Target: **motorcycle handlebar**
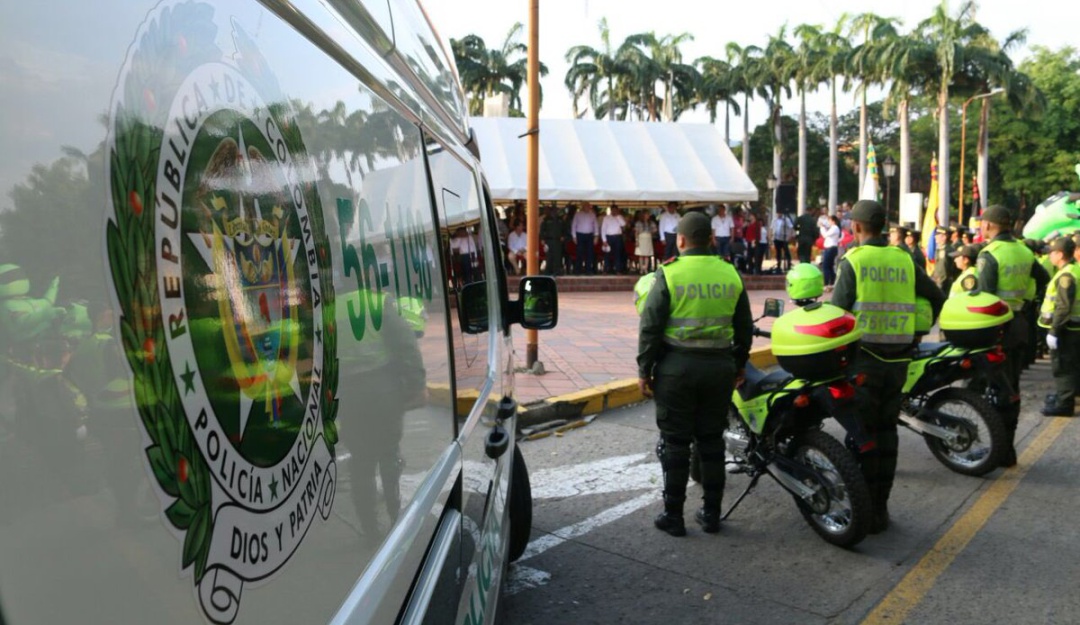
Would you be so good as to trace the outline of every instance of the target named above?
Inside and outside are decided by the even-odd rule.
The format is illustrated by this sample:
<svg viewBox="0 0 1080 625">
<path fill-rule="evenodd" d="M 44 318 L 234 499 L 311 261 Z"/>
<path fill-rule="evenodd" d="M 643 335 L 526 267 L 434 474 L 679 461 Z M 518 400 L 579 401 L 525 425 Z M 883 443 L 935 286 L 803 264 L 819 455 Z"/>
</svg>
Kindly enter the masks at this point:
<svg viewBox="0 0 1080 625">
<path fill-rule="evenodd" d="M 752 333 L 754 336 L 758 336 L 766 338 L 771 338 L 771 331 L 767 330 L 762 330 L 755 326 Z"/>
</svg>

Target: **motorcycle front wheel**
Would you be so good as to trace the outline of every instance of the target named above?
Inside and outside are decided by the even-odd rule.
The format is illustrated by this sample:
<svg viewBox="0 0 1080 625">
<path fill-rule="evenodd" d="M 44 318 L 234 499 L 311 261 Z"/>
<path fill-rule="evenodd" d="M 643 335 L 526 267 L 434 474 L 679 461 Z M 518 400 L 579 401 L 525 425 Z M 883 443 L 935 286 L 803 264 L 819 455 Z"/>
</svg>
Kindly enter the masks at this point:
<svg viewBox="0 0 1080 625">
<path fill-rule="evenodd" d="M 793 496 L 805 520 L 820 537 L 831 544 L 846 548 L 856 545 L 866 536 L 871 514 L 871 505 L 869 491 L 855 458 L 839 441 L 823 431 L 813 430 L 802 434 L 794 441 L 792 459 L 806 467 L 815 476 L 803 479 L 803 483 L 817 492 L 810 500 Z"/>
<path fill-rule="evenodd" d="M 983 396 L 969 389 L 955 388 L 946 388 L 934 394 L 927 402 L 925 410 L 938 412 L 963 422 L 963 426 L 942 426 L 958 435 L 955 441 L 948 441 L 929 435 L 924 435 L 925 442 L 930 451 L 941 463 L 954 472 L 972 476 L 982 476 L 997 468 L 1006 443 L 1007 434 L 1001 417 Z"/>
</svg>

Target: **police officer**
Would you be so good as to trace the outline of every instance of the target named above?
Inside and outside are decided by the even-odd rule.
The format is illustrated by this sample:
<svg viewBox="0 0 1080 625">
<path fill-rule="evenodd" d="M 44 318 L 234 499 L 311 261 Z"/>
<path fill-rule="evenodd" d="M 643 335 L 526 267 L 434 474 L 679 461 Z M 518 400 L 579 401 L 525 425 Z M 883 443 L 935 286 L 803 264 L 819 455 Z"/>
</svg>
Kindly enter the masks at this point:
<svg viewBox="0 0 1080 625">
<path fill-rule="evenodd" d="M 920 246 L 921 234 L 919 231 L 911 228 L 906 228 L 906 233 L 904 239 L 905 246 L 910 250 L 915 264 L 925 270 L 927 262 L 926 257 Z"/>
<path fill-rule="evenodd" d="M 981 251 L 977 260 L 979 289 L 999 296 L 1013 309 L 1015 316 L 1007 326 L 1003 343 L 1007 356 L 1004 366 L 1014 393 L 1018 393 L 1020 376 L 1025 360 L 1029 334 L 1024 309 L 1026 299 L 1045 287 L 1049 280 L 1047 273 L 1035 260 L 1034 255 L 1025 245 L 1014 237 L 1012 230 L 1014 220 L 1010 211 L 1002 205 L 988 207 L 983 213 L 980 225 L 983 240 L 989 242 Z M 1019 416 L 1020 407 L 1018 398 L 1009 409 L 1001 411 L 1008 435 L 1008 444 L 1002 464 L 1007 467 L 1016 465 L 1016 455 L 1013 443 Z M 1033 279 L 1036 285 L 1034 289 L 1029 286 Z"/>
<path fill-rule="evenodd" d="M 960 273 L 952 284 L 949 293 L 950 297 L 972 291 L 978 288 L 978 276 L 976 264 L 980 248 L 974 245 L 962 246 L 955 251 L 950 253 L 952 263 Z"/>
<path fill-rule="evenodd" d="M 646 398 L 655 394 L 657 424 L 661 434 L 657 450 L 664 476 L 664 510 L 655 520 L 655 527 L 673 536 L 685 536 L 683 509 L 690 469 L 691 441 L 696 444 L 700 459 L 703 506 L 695 516 L 705 533 L 719 532 L 720 512 L 725 476 L 725 444 L 723 438 L 732 393 L 749 355 L 753 325 L 748 298 L 738 273 L 731 264 L 710 253 L 710 220 L 701 213 L 691 212 L 682 217 L 675 232 L 679 255 L 659 268 L 641 313 L 638 357 L 639 385 Z"/>
<path fill-rule="evenodd" d="M 544 273 L 553 276 L 562 274 L 563 261 L 563 248 L 565 240 L 566 226 L 556 207 L 552 205 L 547 207 L 544 218 L 540 225 L 539 231 L 540 239 L 546 248 L 546 263 Z"/>
<path fill-rule="evenodd" d="M 1075 244 L 1070 237 L 1060 237 L 1051 243 L 1049 255 L 1057 271 L 1047 290 L 1038 321 L 1039 325 L 1048 331 L 1046 339 L 1050 349 L 1052 372 L 1054 377 L 1056 394 L 1051 396 L 1041 411 L 1044 416 L 1074 417 L 1076 395 L 1080 381 L 1080 309 L 1077 305 L 1077 282 L 1080 277 L 1080 267 L 1074 262 Z"/>
<path fill-rule="evenodd" d="M 869 533 L 879 533 L 887 529 L 889 521 L 887 505 L 896 469 L 898 444 L 897 425 L 901 401 L 901 393 L 914 346 L 916 298 L 921 297 L 929 301 L 934 319 L 939 315 L 945 297 L 922 268 L 916 266 L 909 252 L 897 246 L 889 246 L 881 235 L 886 221 L 884 208 L 875 200 L 859 200 L 851 212 L 853 233 L 859 245 L 847 253 L 840 263 L 831 303 L 854 313 L 863 332 L 859 357 L 854 361 L 854 373 L 864 374 L 865 382 L 857 391 L 858 413 L 864 429 L 873 442 L 873 447 L 859 453 L 860 466 L 871 495 L 873 513 Z"/>
<path fill-rule="evenodd" d="M 935 263 L 932 278 L 943 292 L 950 292 L 953 283 L 959 274 L 959 270 L 956 265 L 951 254 L 954 250 L 948 240 L 949 230 L 941 225 L 934 229 L 935 245 Z"/>
</svg>

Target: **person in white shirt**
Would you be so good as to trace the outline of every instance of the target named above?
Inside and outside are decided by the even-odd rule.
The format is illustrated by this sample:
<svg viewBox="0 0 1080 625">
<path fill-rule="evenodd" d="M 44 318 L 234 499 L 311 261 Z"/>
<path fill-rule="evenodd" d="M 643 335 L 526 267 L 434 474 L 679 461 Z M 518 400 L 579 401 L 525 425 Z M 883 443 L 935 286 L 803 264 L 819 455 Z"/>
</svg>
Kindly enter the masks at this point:
<svg viewBox="0 0 1080 625">
<path fill-rule="evenodd" d="M 472 282 L 474 273 L 479 273 L 479 263 L 478 248 L 476 242 L 466 228 L 460 227 L 456 231 L 449 245 L 451 253 L 453 268 L 458 278 L 456 286 L 460 288 Z"/>
<path fill-rule="evenodd" d="M 523 223 L 519 221 L 515 225 L 514 230 L 509 234 L 507 239 L 508 257 L 512 270 L 516 274 L 524 273 L 526 264 L 527 248 L 527 236 Z"/>
<path fill-rule="evenodd" d="M 824 277 L 825 286 L 833 285 L 835 281 L 835 265 L 839 249 L 839 244 L 841 237 L 841 231 L 839 225 L 839 219 L 835 216 L 825 216 L 828 221 L 828 226 L 821 228 L 821 233 L 824 243 L 822 266 L 822 270 Z"/>
<path fill-rule="evenodd" d="M 575 214 L 570 226 L 575 238 L 576 248 L 575 275 L 595 275 L 596 267 L 594 244 L 594 239 L 598 231 L 598 223 L 596 215 L 590 203 L 584 202 L 579 210 Z"/>
<path fill-rule="evenodd" d="M 625 273 L 626 269 L 626 260 L 624 234 L 626 223 L 625 219 L 622 215 L 620 209 L 613 205 L 610 209 L 608 215 L 604 216 L 601 225 L 601 233 L 605 255 L 604 264 L 604 272 L 608 274 Z"/>
<path fill-rule="evenodd" d="M 717 214 L 712 218 L 711 223 L 712 228 L 718 255 L 722 258 L 730 260 L 730 249 L 732 233 L 734 226 L 734 222 L 732 218 L 728 213 L 726 205 L 720 205 Z"/>
<path fill-rule="evenodd" d="M 661 237 L 664 243 L 664 261 L 678 256 L 678 250 L 676 244 L 676 231 L 680 217 L 676 209 L 678 204 L 675 202 L 668 202 L 665 212 L 660 215 L 658 223 Z"/>
<path fill-rule="evenodd" d="M 774 220 L 772 230 L 773 245 L 775 250 L 776 266 L 780 270 L 785 272 L 791 269 L 792 261 L 789 242 L 794 238 L 794 224 L 789 216 L 785 213 L 779 212 Z"/>
</svg>

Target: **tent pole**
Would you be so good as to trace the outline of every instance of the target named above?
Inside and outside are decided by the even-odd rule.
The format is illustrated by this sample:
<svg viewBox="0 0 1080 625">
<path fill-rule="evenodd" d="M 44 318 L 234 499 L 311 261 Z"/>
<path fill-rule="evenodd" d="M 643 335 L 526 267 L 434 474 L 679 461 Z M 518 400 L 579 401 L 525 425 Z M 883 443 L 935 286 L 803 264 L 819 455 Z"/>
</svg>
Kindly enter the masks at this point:
<svg viewBox="0 0 1080 625">
<path fill-rule="evenodd" d="M 528 132 L 527 143 L 527 195 L 526 216 L 527 246 L 526 275 L 539 275 L 539 217 L 538 179 L 539 126 L 538 117 L 540 92 L 539 85 L 539 0 L 529 0 L 529 16 L 528 20 L 529 36 L 527 64 L 529 109 L 527 119 Z M 532 368 L 538 360 L 538 330 L 528 329 L 526 333 L 526 366 Z"/>
</svg>

